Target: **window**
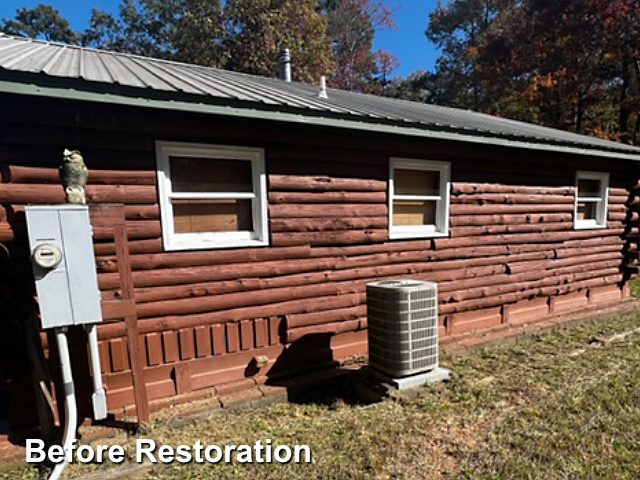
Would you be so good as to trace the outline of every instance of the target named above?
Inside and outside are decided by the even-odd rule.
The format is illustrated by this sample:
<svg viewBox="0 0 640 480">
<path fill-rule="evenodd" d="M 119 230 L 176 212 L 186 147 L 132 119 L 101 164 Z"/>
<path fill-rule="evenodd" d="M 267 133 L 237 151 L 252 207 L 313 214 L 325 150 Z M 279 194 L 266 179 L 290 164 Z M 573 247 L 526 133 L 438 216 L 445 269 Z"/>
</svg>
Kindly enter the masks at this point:
<svg viewBox="0 0 640 480">
<path fill-rule="evenodd" d="M 260 246 L 268 244 L 267 220 L 266 183 L 263 150 L 259 149 L 222 146 L 165 142 L 157 142 L 156 147 L 161 214 L 165 249 L 170 250 Z"/>
<path fill-rule="evenodd" d="M 607 173 L 593 172 L 582 172 L 577 172 L 576 179 L 576 188 L 577 186 L 575 209 L 575 229 L 602 228 L 606 227 L 608 204 L 608 188 L 609 176 Z"/>
<path fill-rule="evenodd" d="M 401 238 L 439 237 L 448 235 L 450 167 L 450 163 L 392 158 L 390 164 L 390 192 L 389 196 L 390 238 L 394 239 Z"/>
</svg>

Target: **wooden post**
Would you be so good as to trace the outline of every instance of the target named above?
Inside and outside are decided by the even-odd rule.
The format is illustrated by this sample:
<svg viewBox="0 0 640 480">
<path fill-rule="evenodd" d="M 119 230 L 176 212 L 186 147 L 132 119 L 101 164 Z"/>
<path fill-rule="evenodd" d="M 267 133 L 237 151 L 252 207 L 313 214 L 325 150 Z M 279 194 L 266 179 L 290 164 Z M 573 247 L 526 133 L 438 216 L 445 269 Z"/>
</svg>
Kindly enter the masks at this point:
<svg viewBox="0 0 640 480">
<path fill-rule="evenodd" d="M 93 225 L 99 227 L 109 226 L 113 228 L 116 257 L 121 290 L 121 300 L 103 302 L 103 312 L 105 320 L 117 318 L 124 319 L 131 370 L 132 380 L 138 423 L 143 427 L 149 424 L 149 409 L 144 370 L 144 356 L 138 326 L 138 319 L 135 306 L 134 287 L 126 226 L 124 204 L 117 205 L 97 205 L 92 208 L 92 215 Z"/>
</svg>

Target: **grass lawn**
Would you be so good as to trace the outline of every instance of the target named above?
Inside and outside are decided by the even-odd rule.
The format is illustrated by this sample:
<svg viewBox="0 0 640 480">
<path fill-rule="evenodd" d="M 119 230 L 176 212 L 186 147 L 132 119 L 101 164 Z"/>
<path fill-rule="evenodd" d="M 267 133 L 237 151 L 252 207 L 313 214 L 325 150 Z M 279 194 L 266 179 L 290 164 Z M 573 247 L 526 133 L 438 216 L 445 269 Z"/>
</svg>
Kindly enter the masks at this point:
<svg viewBox="0 0 640 480">
<path fill-rule="evenodd" d="M 454 372 L 453 380 L 371 405 L 353 403 L 346 392 L 323 392 L 320 402 L 300 404 L 281 404 L 233 412 L 216 411 L 192 424 L 176 429 L 159 421 L 148 436 L 159 444 L 180 445 L 200 440 L 205 444 L 251 444 L 269 438 L 276 444 L 309 444 L 313 453 L 313 464 L 265 465 L 220 464 L 216 465 L 177 464 L 156 466 L 136 477 L 150 480 L 243 479 L 545 479 L 640 479 L 640 308 L 629 312 L 604 315 L 517 341 L 443 359 L 443 364 Z M 2 473 L 0 479 L 38 478 L 35 468 Z M 71 465 L 66 474 L 78 476 L 110 466 Z M 123 445 L 131 453 L 135 439 L 122 436 L 96 442 Z"/>
</svg>

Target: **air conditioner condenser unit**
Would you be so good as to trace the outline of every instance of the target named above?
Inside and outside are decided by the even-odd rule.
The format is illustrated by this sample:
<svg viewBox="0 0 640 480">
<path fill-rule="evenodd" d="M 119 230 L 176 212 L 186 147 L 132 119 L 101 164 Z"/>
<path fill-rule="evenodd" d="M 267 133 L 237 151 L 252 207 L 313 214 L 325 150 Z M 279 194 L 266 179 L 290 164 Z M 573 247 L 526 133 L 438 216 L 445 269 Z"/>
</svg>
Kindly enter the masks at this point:
<svg viewBox="0 0 640 480">
<path fill-rule="evenodd" d="M 438 292 L 437 283 L 413 280 L 388 280 L 367 284 L 368 335 L 369 349 L 369 365 L 373 370 L 381 373 L 396 384 L 397 388 L 407 388 L 448 377 L 448 371 L 439 368 L 438 309 Z"/>
</svg>

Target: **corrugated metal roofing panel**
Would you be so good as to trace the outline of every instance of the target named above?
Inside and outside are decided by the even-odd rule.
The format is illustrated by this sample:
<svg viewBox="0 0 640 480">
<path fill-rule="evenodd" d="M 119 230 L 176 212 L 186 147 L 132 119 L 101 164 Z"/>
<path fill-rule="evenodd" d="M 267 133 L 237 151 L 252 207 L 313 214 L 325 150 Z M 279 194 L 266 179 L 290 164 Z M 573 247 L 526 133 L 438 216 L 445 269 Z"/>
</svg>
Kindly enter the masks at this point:
<svg viewBox="0 0 640 480">
<path fill-rule="evenodd" d="M 83 59 L 81 63 L 81 71 L 80 73 L 82 78 L 88 81 L 113 83 L 113 79 L 108 68 L 107 67 L 104 62 L 102 56 L 94 51 L 86 50 L 82 53 Z"/>
<path fill-rule="evenodd" d="M 407 126 L 435 132 L 456 132 L 491 138 L 532 142 L 547 145 L 568 146 L 640 155 L 639 148 L 596 138 L 462 110 L 332 89 L 328 89 L 328 99 L 319 98 L 317 86 L 262 77 L 200 66 L 41 41 L 0 34 L 0 76 L 3 71 L 39 73 L 53 77 L 83 80 L 88 83 L 82 86 L 86 88 L 92 84 L 117 85 L 139 89 L 141 97 L 145 97 L 145 91 L 159 91 L 193 95 L 200 102 L 221 105 L 234 101 L 244 102 L 248 106 L 235 108 L 283 110 L 297 112 L 303 115 L 324 116 L 371 124 Z"/>
</svg>

